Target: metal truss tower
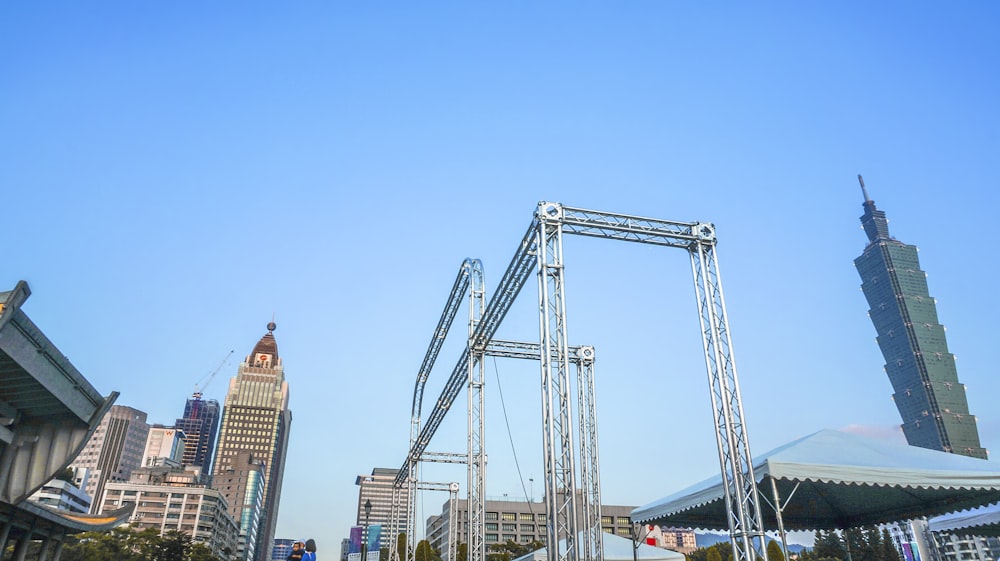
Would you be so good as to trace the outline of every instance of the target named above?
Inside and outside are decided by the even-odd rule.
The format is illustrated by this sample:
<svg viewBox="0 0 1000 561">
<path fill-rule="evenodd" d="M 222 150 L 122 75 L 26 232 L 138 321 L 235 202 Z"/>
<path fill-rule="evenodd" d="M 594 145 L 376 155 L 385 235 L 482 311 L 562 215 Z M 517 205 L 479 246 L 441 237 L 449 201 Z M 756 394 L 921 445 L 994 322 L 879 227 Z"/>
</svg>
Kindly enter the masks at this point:
<svg viewBox="0 0 1000 561">
<path fill-rule="evenodd" d="M 760 506 L 751 457 L 717 258 L 715 228 L 710 223 L 669 221 L 567 207 L 557 203 L 541 202 L 497 289 L 479 317 L 475 317 L 475 303 L 471 303 L 469 343 L 452 372 L 425 426 L 419 428 L 419 401 L 431 362 L 425 357 L 414 396 L 415 423 L 411 428 L 411 449 L 396 484 L 416 479 L 416 464 L 467 379 L 480 388 L 477 400 L 481 400 L 481 370 L 476 372 L 497 329 L 536 265 L 539 290 L 540 361 L 542 382 L 547 523 L 547 544 L 559 550 L 552 561 L 602 560 L 600 517 L 592 518 L 600 509 L 599 472 L 592 373 L 581 359 L 578 379 L 581 505 L 578 500 L 568 364 L 572 359 L 567 341 L 563 234 L 572 234 L 685 249 L 690 257 L 712 403 L 720 467 L 723 477 L 734 561 L 766 561 Z M 458 280 L 434 338 L 442 334 L 441 327 L 455 317 L 449 306 L 465 294 Z M 485 561 L 482 541 L 474 552 L 470 535 L 469 561 Z M 473 388 L 470 384 L 470 444 L 474 438 Z M 474 494 L 483 491 L 475 488 L 470 474 L 470 512 Z M 578 533 L 578 520 L 582 520 L 588 532 Z M 469 473 L 474 469 L 471 443 Z M 478 451 L 482 451 L 481 431 Z"/>
</svg>

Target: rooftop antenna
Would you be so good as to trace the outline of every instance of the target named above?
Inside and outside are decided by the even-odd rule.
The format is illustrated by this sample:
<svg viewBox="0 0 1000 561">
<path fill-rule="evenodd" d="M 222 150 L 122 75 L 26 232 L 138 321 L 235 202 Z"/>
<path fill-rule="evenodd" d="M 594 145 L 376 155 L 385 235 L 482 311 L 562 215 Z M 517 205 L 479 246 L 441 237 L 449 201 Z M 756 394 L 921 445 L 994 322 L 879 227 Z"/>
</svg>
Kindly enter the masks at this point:
<svg viewBox="0 0 1000 561">
<path fill-rule="evenodd" d="M 872 202 L 870 198 L 866 189 L 866 187 L 861 174 L 858 174 L 858 178 L 865 200 L 866 204 L 868 202 Z"/>
</svg>

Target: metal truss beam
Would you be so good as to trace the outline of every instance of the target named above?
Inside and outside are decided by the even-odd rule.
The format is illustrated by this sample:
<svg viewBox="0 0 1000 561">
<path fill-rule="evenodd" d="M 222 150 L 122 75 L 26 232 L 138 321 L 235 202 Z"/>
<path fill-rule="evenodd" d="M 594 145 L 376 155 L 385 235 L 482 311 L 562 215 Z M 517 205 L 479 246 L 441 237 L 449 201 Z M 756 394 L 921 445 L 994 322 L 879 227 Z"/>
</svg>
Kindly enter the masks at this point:
<svg viewBox="0 0 1000 561">
<path fill-rule="evenodd" d="M 423 462 L 461 464 L 467 464 L 468 460 L 468 454 L 429 452 L 424 452 L 420 459 Z"/>
</svg>

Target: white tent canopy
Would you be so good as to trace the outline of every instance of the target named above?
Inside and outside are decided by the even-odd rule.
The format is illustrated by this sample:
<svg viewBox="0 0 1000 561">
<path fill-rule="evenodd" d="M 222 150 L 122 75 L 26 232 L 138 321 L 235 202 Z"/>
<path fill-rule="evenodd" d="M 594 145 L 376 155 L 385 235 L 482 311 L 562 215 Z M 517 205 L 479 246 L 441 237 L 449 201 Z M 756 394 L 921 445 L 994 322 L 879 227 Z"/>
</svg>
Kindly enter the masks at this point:
<svg viewBox="0 0 1000 561">
<path fill-rule="evenodd" d="M 1000 537 L 1000 504 L 994 504 L 975 509 L 943 515 L 928 520 L 928 526 L 931 531 L 966 536 L 985 536 Z"/>
<path fill-rule="evenodd" d="M 634 542 L 630 539 L 612 534 L 605 533 L 602 540 L 605 561 L 632 561 L 636 559 L 643 561 L 684 561 L 685 556 L 677 552 L 645 544 L 640 544 L 637 550 L 633 553 Z M 515 559 L 514 561 L 547 561 L 547 551 L 545 547 Z"/>
<path fill-rule="evenodd" d="M 823 430 L 780 447 L 754 460 L 754 473 L 762 500 L 762 515 L 765 528 L 777 529 L 777 519 L 773 505 L 777 502 L 781 505 L 781 515 L 786 529 L 805 530 L 845 528 L 937 515 L 1000 501 L 1000 463 L 879 440 L 831 430 Z M 721 476 L 717 476 L 632 511 L 632 521 L 677 527 L 729 530 Z"/>
</svg>

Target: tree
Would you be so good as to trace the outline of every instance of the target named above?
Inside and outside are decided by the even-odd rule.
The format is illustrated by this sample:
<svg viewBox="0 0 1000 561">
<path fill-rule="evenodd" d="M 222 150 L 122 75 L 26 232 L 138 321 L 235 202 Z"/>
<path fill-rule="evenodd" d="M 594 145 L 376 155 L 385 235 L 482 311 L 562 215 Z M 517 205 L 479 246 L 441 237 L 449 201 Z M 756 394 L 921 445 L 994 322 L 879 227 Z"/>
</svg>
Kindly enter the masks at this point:
<svg viewBox="0 0 1000 561">
<path fill-rule="evenodd" d="M 815 532 L 815 540 L 813 552 L 816 561 L 831 560 L 841 561 L 846 558 L 847 552 L 838 534 L 834 531 L 821 531 Z"/>
<path fill-rule="evenodd" d="M 467 543 L 461 542 L 456 545 L 456 561 L 468 561 L 468 547 Z"/>
<path fill-rule="evenodd" d="M 880 557 L 881 557 L 881 561 L 903 561 L 898 550 L 897 550 L 888 529 L 882 529 L 881 536 L 882 545 Z"/>
<path fill-rule="evenodd" d="M 403 560 L 407 560 L 407 535 L 404 533 L 399 533 L 397 536 L 397 541 L 396 545 L 397 549 L 398 559 Z"/>
<path fill-rule="evenodd" d="M 783 550 L 781 546 L 777 541 L 772 540 L 768 542 L 766 550 L 767 556 L 768 561 L 785 561 Z"/>
<path fill-rule="evenodd" d="M 193 543 L 188 550 L 187 556 L 185 557 L 185 561 L 218 561 L 218 558 L 213 555 L 211 549 L 207 546 L 201 543 Z"/>
<path fill-rule="evenodd" d="M 710 547 L 707 552 L 706 561 L 723 561 L 722 556 L 718 548 Z"/>
<path fill-rule="evenodd" d="M 415 561 L 441 561 L 439 553 L 430 546 L 429 542 L 425 539 L 418 542 L 415 552 Z"/>
<path fill-rule="evenodd" d="M 157 552 L 157 561 L 185 561 L 188 552 L 192 544 L 192 539 L 188 534 L 175 530 L 171 530 L 162 536 L 155 548 Z"/>
</svg>

